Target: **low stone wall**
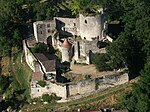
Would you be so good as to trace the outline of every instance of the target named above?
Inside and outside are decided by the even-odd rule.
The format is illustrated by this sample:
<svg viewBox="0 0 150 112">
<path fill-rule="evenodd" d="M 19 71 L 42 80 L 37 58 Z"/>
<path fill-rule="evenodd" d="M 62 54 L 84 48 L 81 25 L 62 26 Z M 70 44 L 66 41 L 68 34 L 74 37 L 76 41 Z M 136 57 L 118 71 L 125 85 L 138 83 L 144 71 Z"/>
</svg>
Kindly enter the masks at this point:
<svg viewBox="0 0 150 112">
<path fill-rule="evenodd" d="M 63 99 L 67 98 L 67 95 L 66 86 L 64 83 L 63 85 L 61 84 L 53 83 L 49 82 L 47 83 L 50 91 L 50 93 L 54 93 L 58 96 L 63 98 Z"/>
<path fill-rule="evenodd" d="M 43 87 L 42 87 L 36 83 L 38 82 L 36 81 L 32 81 L 30 86 L 31 88 L 31 94 L 30 92 L 31 98 L 36 98 L 40 97 L 44 94 L 51 94 L 51 93 L 48 87 L 47 86 Z"/>
<path fill-rule="evenodd" d="M 106 89 L 110 87 L 113 87 L 117 85 L 123 84 L 129 81 L 129 78 L 127 73 L 120 75 L 110 75 L 103 77 L 87 80 L 82 81 L 77 83 L 70 83 L 64 84 L 54 83 L 47 81 L 47 85 L 45 87 L 41 87 L 35 83 L 32 83 L 31 90 L 31 97 L 33 98 L 42 96 L 44 94 L 49 94 L 54 93 L 58 96 L 62 97 L 64 99 L 74 96 L 79 96 L 79 95 L 83 96 L 83 95 L 92 93 L 93 92 Z"/>
<path fill-rule="evenodd" d="M 68 94 L 67 96 L 81 95 L 84 94 L 92 92 L 98 90 L 102 90 L 110 87 L 114 87 L 112 86 L 123 84 L 129 81 L 129 78 L 127 73 L 121 75 L 117 74 L 113 75 L 109 75 L 104 77 L 97 78 L 83 81 L 76 83 L 72 84 L 74 83 L 69 83 L 68 85 L 67 92 L 68 90 Z"/>
<path fill-rule="evenodd" d="M 115 85 L 118 85 L 123 84 L 129 81 L 129 78 L 127 73 L 125 73 L 121 75 L 120 74 L 112 75 L 104 76 L 104 82 L 107 83 Z"/>
<path fill-rule="evenodd" d="M 23 47 L 25 52 L 25 56 L 26 62 L 31 69 L 35 72 L 35 70 L 34 61 L 38 61 L 37 60 L 34 56 L 29 49 L 27 45 L 26 40 L 23 40 Z"/>
<path fill-rule="evenodd" d="M 30 93 L 32 99 L 33 98 L 42 97 L 43 94 L 50 94 L 54 93 L 58 96 L 63 98 L 64 100 L 67 96 L 66 89 L 66 85 L 61 85 L 47 81 L 46 83 L 47 83 L 45 87 L 42 87 L 36 83 L 39 81 L 32 81 L 31 84 L 30 88 L 31 86 L 31 95 Z"/>
</svg>

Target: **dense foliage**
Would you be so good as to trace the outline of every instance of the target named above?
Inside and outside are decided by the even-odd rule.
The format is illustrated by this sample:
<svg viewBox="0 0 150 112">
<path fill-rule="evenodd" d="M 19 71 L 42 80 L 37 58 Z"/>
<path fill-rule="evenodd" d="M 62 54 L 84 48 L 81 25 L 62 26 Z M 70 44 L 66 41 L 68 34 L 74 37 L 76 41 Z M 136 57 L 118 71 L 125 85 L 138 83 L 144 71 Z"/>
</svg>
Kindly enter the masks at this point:
<svg viewBox="0 0 150 112">
<path fill-rule="evenodd" d="M 115 19 L 123 23 L 124 23 L 124 31 L 120 33 L 120 34 L 116 40 L 110 45 L 108 49 L 108 54 L 110 55 L 110 59 L 114 65 L 115 63 L 120 64 L 118 67 L 122 65 L 122 63 L 125 63 L 126 67 L 127 65 L 131 73 L 138 74 L 139 72 L 143 67 L 146 59 L 149 54 L 150 48 L 149 49 L 150 43 L 148 43 L 150 34 L 149 33 L 149 24 L 150 20 L 149 15 L 149 3 L 144 1 L 145 0 L 133 0 L 135 1 L 125 0 L 127 1 L 118 0 L 115 5 L 114 8 L 118 8 L 114 11 L 120 11 L 123 13 L 118 17 Z M 108 4 L 108 11 L 110 14 L 110 18 L 113 18 L 114 20 L 114 16 L 117 14 L 109 9 L 114 6 L 112 5 L 111 4 L 110 8 Z M 115 3 L 115 0 L 111 0 L 114 1 Z M 121 7 L 121 11 L 120 9 Z"/>
<path fill-rule="evenodd" d="M 32 49 L 32 52 L 37 53 L 42 53 L 47 52 L 47 46 L 43 43 L 37 43 L 37 45 L 36 43 Z"/>
<path fill-rule="evenodd" d="M 0 76 L 0 94 L 4 93 L 8 87 L 11 81 L 10 82 L 10 77 L 2 76 Z"/>
<path fill-rule="evenodd" d="M 149 13 L 150 15 L 150 10 L 149 5 L 150 7 L 150 1 L 148 0 L 107 0 L 111 2 L 107 2 L 108 11 L 110 18 L 110 20 L 115 20 L 119 21 L 124 24 L 124 31 L 121 32 L 117 38 L 108 48 L 108 55 L 110 55 L 110 61 L 114 67 L 120 68 L 122 65 L 126 65 L 129 69 L 130 76 L 132 76 L 131 78 L 136 75 L 137 77 L 137 74 L 140 74 L 140 78 L 139 82 L 132 87 L 133 91 L 129 94 L 125 96 L 125 99 L 123 103 L 124 107 L 125 108 L 126 108 L 131 112 L 146 112 L 150 111 L 150 100 L 149 102 L 150 90 L 149 86 L 150 80 L 150 58 L 149 60 L 150 52 L 150 20 Z"/>
<path fill-rule="evenodd" d="M 149 112 L 150 110 L 150 100 L 149 102 L 150 96 L 150 57 L 149 57 L 145 66 L 144 70 L 141 71 L 141 77 L 138 83 L 133 85 L 133 91 L 131 93 L 124 96 L 123 104 L 126 109 L 127 107 L 127 109 L 131 111 L 129 112 Z"/>
<path fill-rule="evenodd" d="M 56 101 L 61 99 L 61 97 L 59 97 L 54 94 L 50 95 L 49 94 L 45 94 L 41 96 L 43 97 L 42 98 L 44 102 L 52 103 L 56 102 Z"/>
<path fill-rule="evenodd" d="M 92 62 L 96 67 L 97 70 L 100 71 L 110 70 L 109 63 L 108 65 L 107 61 L 108 63 L 107 54 L 101 54 L 97 53 L 93 55 Z"/>
</svg>

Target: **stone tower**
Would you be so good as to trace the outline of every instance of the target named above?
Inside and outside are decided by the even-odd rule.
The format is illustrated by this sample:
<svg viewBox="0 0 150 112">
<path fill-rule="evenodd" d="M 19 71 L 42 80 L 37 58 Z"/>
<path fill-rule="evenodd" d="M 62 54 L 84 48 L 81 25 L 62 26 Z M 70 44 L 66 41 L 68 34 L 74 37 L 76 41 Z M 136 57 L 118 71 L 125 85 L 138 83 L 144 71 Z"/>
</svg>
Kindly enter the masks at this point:
<svg viewBox="0 0 150 112">
<path fill-rule="evenodd" d="M 99 39 L 97 40 L 102 40 L 103 36 L 103 35 L 107 30 L 107 20 L 108 18 L 106 13 L 102 11 L 99 15 L 91 16 L 85 16 L 81 14 L 79 16 L 80 32 L 80 35 L 82 39 L 90 41 L 96 40 Z"/>
<path fill-rule="evenodd" d="M 61 46 L 62 58 L 62 62 L 66 62 L 64 61 L 69 62 L 70 62 L 70 58 L 71 48 L 71 44 L 67 41 L 69 40 L 65 39 Z"/>
</svg>

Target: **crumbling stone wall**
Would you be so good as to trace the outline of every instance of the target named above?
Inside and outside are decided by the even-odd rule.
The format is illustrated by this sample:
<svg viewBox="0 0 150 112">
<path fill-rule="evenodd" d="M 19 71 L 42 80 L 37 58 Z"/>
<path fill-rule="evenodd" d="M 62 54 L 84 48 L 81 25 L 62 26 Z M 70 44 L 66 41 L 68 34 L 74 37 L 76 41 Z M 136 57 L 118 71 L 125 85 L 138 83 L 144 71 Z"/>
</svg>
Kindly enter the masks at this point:
<svg viewBox="0 0 150 112">
<path fill-rule="evenodd" d="M 54 19 L 56 23 L 56 28 L 61 35 L 79 35 L 77 31 L 78 27 L 76 23 L 77 23 L 77 19 L 75 18 L 69 18 L 55 17 Z"/>
<path fill-rule="evenodd" d="M 79 16 L 80 21 L 79 19 L 80 23 L 80 35 L 82 39 L 85 39 L 91 41 L 94 39 L 99 39 L 101 36 L 101 30 L 100 19 L 101 19 L 99 15 L 95 16 L 87 16 L 87 17 L 82 15 L 81 13 Z"/>
<path fill-rule="evenodd" d="M 35 63 L 37 60 L 36 59 L 29 49 L 26 43 L 26 40 L 23 40 L 23 47 L 24 49 L 26 62 L 31 69 L 35 72 Z"/>
<path fill-rule="evenodd" d="M 110 87 L 114 87 L 112 86 L 123 84 L 129 81 L 129 78 L 127 73 L 120 75 L 109 75 L 105 77 L 103 77 L 87 80 L 76 83 L 72 83 L 68 84 L 68 96 L 80 95 L 93 92 L 94 91 L 99 90 L 103 90 Z"/>
<path fill-rule="evenodd" d="M 55 29 L 56 25 L 54 21 L 38 21 L 33 23 L 34 35 L 36 39 L 37 42 L 42 42 L 47 43 L 47 38 L 53 34 Z"/>
<path fill-rule="evenodd" d="M 31 86 L 31 95 L 30 93 L 32 99 L 33 98 L 42 97 L 43 94 L 50 94 L 54 93 L 58 96 L 63 98 L 64 100 L 67 96 L 66 89 L 66 85 L 62 85 L 54 83 L 47 81 L 45 82 L 47 83 L 45 87 L 41 87 L 41 86 L 37 84 L 37 81 L 32 81 L 31 84 L 30 88 Z"/>
<path fill-rule="evenodd" d="M 45 87 L 41 87 L 35 83 L 32 83 L 31 90 L 31 97 L 33 98 L 42 96 L 44 94 L 49 94 L 54 93 L 58 96 L 63 97 L 61 98 L 65 99 L 69 97 L 76 96 L 80 95 L 89 94 L 93 92 L 106 89 L 110 87 L 113 87 L 117 85 L 123 84 L 129 81 L 129 78 L 127 73 L 120 75 L 111 75 L 104 77 L 102 77 L 94 79 L 86 80 L 79 82 L 75 83 L 71 83 L 63 84 L 54 83 L 47 81 L 47 85 Z"/>
</svg>

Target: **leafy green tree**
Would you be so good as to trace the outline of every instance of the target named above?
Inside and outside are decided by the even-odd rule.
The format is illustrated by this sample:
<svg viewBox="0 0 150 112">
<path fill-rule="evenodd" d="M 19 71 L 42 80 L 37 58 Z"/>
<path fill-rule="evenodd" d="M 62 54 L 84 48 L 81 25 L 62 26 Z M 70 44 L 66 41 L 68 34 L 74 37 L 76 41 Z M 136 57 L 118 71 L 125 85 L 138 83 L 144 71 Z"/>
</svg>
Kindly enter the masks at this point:
<svg viewBox="0 0 150 112">
<path fill-rule="evenodd" d="M 19 48 L 22 46 L 22 40 L 23 38 L 19 30 L 17 29 L 14 30 L 13 39 L 13 46 L 15 46 Z"/>
<path fill-rule="evenodd" d="M 73 15 L 78 15 L 80 13 L 97 13 L 99 9 L 99 8 L 103 7 L 104 1 L 105 0 L 69 0 L 67 1 L 69 5 L 68 6 L 68 7 L 72 12 Z"/>
<path fill-rule="evenodd" d="M 0 38 L 1 42 L 0 40 L 0 45 L 2 45 L 2 47 L 0 47 L 0 51 L 4 52 L 2 54 L 2 55 L 6 55 L 10 53 L 7 53 L 11 51 L 11 47 L 13 47 L 14 43 L 16 40 L 13 36 L 16 28 L 21 25 L 21 22 L 23 22 L 23 12 L 24 12 L 20 5 L 19 5 L 13 0 L 0 0 L 0 25 L 1 23 L 0 28 Z M 19 46 L 20 44 L 20 42 L 19 42 L 15 44 L 15 46 Z M 13 38 L 14 40 L 15 39 L 14 41 Z"/>
<path fill-rule="evenodd" d="M 97 67 L 95 68 L 99 71 L 109 70 L 109 67 L 107 63 L 108 62 L 107 55 L 108 54 L 94 54 L 93 58 L 93 62 L 92 63 Z"/>
<path fill-rule="evenodd" d="M 124 97 L 124 99 L 123 103 L 124 107 L 126 107 L 129 111 L 134 112 L 146 112 L 150 111 L 150 100 L 149 102 L 150 96 L 150 74 L 149 76 L 150 70 L 150 57 L 148 57 L 147 62 L 145 65 L 144 71 L 143 69 L 141 73 L 140 81 L 132 87 L 133 89 L 133 91 L 129 94 Z"/>
<path fill-rule="evenodd" d="M 36 43 L 32 49 L 32 52 L 37 53 L 42 53 L 47 52 L 47 46 L 43 43 L 37 43 L 37 45 Z"/>
<path fill-rule="evenodd" d="M 30 10 L 34 12 L 32 12 L 35 16 L 36 17 L 32 17 L 37 20 L 53 19 L 53 17 L 59 14 L 60 10 L 59 4 L 63 1 L 61 0 L 50 0 L 46 2 L 42 2 L 36 1 L 31 3 L 31 6 L 32 10 Z"/>
<path fill-rule="evenodd" d="M 49 103 L 53 103 L 57 100 L 60 100 L 62 98 L 55 95 L 57 94 L 50 94 L 52 95 L 47 94 L 43 94 L 42 97 L 43 101 L 45 101 Z"/>
<path fill-rule="evenodd" d="M 124 30 L 112 44 L 108 49 L 109 55 L 110 55 L 110 59 L 113 64 L 113 67 L 117 66 L 117 68 L 120 66 L 124 64 L 129 68 L 130 73 L 135 74 L 139 74 L 139 71 L 143 68 L 145 60 L 149 53 L 149 48 L 150 44 L 148 43 L 149 39 L 149 34 L 150 36 L 149 29 L 149 24 L 150 20 L 149 19 L 147 10 L 150 10 L 148 6 L 149 3 L 147 3 L 143 0 L 140 1 L 140 0 L 137 1 L 135 0 L 131 2 L 130 0 L 123 1 L 121 0 L 113 0 L 114 4 L 109 7 L 119 7 L 115 9 L 118 11 L 121 7 L 121 14 L 117 13 L 116 14 L 111 10 L 108 9 L 112 15 L 109 16 L 113 16 L 113 19 L 111 20 L 115 20 L 115 19 L 123 23 L 124 23 Z M 110 0 L 106 1 L 108 2 Z M 118 17 L 115 16 L 117 15 Z M 119 62 L 119 66 L 118 65 Z"/>
<path fill-rule="evenodd" d="M 127 2 L 127 0 L 123 1 L 124 0 L 106 0 L 104 3 L 107 9 L 110 21 L 117 20 L 121 20 L 121 18 L 123 15 L 125 11 L 123 5 L 124 4 L 128 3 Z"/>
<path fill-rule="evenodd" d="M 4 93 L 9 86 L 9 85 L 11 82 L 9 78 L 10 77 L 8 77 L 1 75 L 0 76 L 0 93 Z"/>
</svg>

